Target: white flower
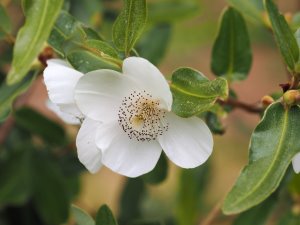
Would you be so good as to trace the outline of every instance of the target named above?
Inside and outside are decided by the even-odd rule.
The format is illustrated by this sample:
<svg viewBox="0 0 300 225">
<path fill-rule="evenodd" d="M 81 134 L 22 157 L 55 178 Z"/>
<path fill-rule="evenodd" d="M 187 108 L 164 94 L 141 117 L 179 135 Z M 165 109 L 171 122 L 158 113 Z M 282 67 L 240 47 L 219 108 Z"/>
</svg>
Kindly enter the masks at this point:
<svg viewBox="0 0 300 225">
<path fill-rule="evenodd" d="M 296 154 L 293 159 L 292 163 L 295 173 L 299 173 L 300 171 L 300 152 Z"/>
<path fill-rule="evenodd" d="M 83 75 L 83 74 L 75 70 L 63 60 L 56 59 L 52 59 L 47 61 L 47 66 L 44 72 L 44 79 L 48 93 L 50 99 L 54 106 L 50 104 L 50 108 L 60 116 L 64 121 L 71 122 L 76 122 L 76 119 L 80 121 L 84 119 L 83 123 L 77 137 L 76 143 L 77 147 L 78 157 L 81 162 L 89 171 L 93 173 L 99 170 L 102 165 L 101 160 L 101 151 L 98 150 L 95 144 L 95 129 L 100 123 L 87 118 L 85 119 L 75 103 L 74 96 L 74 88 L 78 81 Z"/>
<path fill-rule="evenodd" d="M 185 168 L 193 168 L 198 166 L 205 162 L 211 154 L 213 146 L 213 141 L 211 132 L 203 121 L 196 117 L 188 118 L 180 118 L 171 112 L 172 96 L 167 82 L 158 69 L 145 59 L 134 57 L 130 57 L 125 60 L 123 64 L 123 74 L 112 70 L 100 70 L 89 72 L 80 78 L 75 88 L 75 100 L 78 107 L 85 117 L 92 120 L 100 122 L 96 125 L 95 123 L 85 124 L 79 131 L 83 133 L 82 129 L 89 129 L 94 131 L 96 135 L 95 141 L 98 148 L 102 153 L 102 163 L 112 170 L 129 177 L 136 177 L 151 171 L 155 166 L 160 156 L 163 149 L 169 159 L 179 166 Z M 86 148 L 86 157 L 91 158 L 95 156 L 95 152 L 93 148 Z M 79 138 L 77 140 L 78 146 L 84 145 Z"/>
</svg>

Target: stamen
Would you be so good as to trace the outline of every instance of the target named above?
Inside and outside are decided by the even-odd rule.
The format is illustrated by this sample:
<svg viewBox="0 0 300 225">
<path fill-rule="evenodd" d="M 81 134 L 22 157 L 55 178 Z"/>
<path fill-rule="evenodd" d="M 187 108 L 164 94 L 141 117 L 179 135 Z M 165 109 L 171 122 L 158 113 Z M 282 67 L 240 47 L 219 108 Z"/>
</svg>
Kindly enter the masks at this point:
<svg viewBox="0 0 300 225">
<path fill-rule="evenodd" d="M 168 130 L 168 124 L 165 120 L 165 111 L 159 108 L 160 103 L 159 100 L 155 100 L 152 96 L 145 91 L 139 92 L 134 91 L 128 96 L 124 98 L 119 108 L 118 116 L 119 120 L 118 119 L 119 124 L 130 139 L 135 139 L 138 141 L 149 141 L 154 140 Z"/>
</svg>

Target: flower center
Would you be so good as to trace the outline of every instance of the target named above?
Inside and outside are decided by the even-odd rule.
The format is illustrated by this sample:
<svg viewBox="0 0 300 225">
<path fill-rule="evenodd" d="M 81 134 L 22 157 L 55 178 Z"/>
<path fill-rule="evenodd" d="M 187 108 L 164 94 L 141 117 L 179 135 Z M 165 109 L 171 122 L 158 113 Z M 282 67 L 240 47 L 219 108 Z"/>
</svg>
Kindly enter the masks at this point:
<svg viewBox="0 0 300 225">
<path fill-rule="evenodd" d="M 118 114 L 119 120 L 118 119 L 119 124 L 130 139 L 134 138 L 138 141 L 148 141 L 155 140 L 158 136 L 163 134 L 163 132 L 168 130 L 168 125 L 165 120 L 165 111 L 159 107 L 160 105 L 160 101 L 155 99 L 149 94 L 145 91 L 139 92 L 134 91 L 128 96 L 123 99 L 121 105 L 120 105 Z"/>
</svg>

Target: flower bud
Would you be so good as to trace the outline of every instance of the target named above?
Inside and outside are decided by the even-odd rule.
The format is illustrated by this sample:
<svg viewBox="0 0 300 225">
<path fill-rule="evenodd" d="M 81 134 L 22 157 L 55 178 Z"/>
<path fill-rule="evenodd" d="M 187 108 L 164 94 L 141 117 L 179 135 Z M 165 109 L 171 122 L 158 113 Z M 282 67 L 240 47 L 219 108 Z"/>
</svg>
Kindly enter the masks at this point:
<svg viewBox="0 0 300 225">
<path fill-rule="evenodd" d="M 263 96 L 261 100 L 262 105 L 265 107 L 267 107 L 274 102 L 274 100 L 271 96 L 267 95 L 265 96 Z"/>
<path fill-rule="evenodd" d="M 300 102 L 300 94 L 299 90 L 288 90 L 290 91 L 285 92 L 283 96 L 283 100 L 286 104 L 290 106 L 292 105 L 299 104 Z"/>
</svg>

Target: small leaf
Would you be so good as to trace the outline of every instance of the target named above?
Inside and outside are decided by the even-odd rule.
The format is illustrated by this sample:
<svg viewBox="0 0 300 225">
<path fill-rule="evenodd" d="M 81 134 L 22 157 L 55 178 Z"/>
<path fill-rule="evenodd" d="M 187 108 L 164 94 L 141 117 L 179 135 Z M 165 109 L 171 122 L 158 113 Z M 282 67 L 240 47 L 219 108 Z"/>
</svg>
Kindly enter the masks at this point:
<svg viewBox="0 0 300 225">
<path fill-rule="evenodd" d="M 275 206 L 277 202 L 277 196 L 273 195 L 272 195 L 262 203 L 261 204 L 250 209 L 249 210 L 242 213 L 234 220 L 233 225 L 254 225 L 252 224 L 259 225 L 265 225 L 267 220 Z"/>
<path fill-rule="evenodd" d="M 146 183 L 153 184 L 158 184 L 162 182 L 167 178 L 168 170 L 168 164 L 166 156 L 163 154 L 161 154 L 160 158 L 157 164 L 154 169 L 150 172 L 142 176 L 142 178 Z"/>
<path fill-rule="evenodd" d="M 148 7 L 149 14 L 148 18 L 149 22 L 154 23 L 172 23 L 186 19 L 198 14 L 199 12 L 200 7 L 199 3 L 194 2 L 182 1 L 177 1 L 175 4 L 174 1 L 158 1 L 153 3 L 149 2 Z"/>
<path fill-rule="evenodd" d="M 0 37 L 4 37 L 11 32 L 11 21 L 8 15 L 4 6 L 0 3 L 0 22 L 1 20 L 0 27 Z"/>
<path fill-rule="evenodd" d="M 27 74 L 31 67 L 33 62 L 36 58 L 40 52 L 42 48 L 44 43 L 47 39 L 50 34 L 52 28 L 62 6 L 63 0 L 35 0 L 30 4 L 30 8 L 26 10 L 26 18 L 25 23 L 18 33 L 14 47 L 12 66 L 11 70 L 9 72 L 7 79 L 8 84 L 13 84 L 21 80 Z"/>
<path fill-rule="evenodd" d="M 199 114 L 203 112 L 208 110 L 213 105 L 217 98 L 226 98 L 228 94 L 228 85 L 226 80 L 222 78 L 218 78 L 212 81 L 210 81 L 201 73 L 197 71 L 190 68 L 181 68 L 172 73 L 172 79 L 171 90 L 173 94 L 174 100 L 172 107 L 172 111 L 173 111 L 178 115 L 182 117 L 188 117 Z"/>
<path fill-rule="evenodd" d="M 44 116 L 36 111 L 32 109 L 27 107 L 23 107 L 15 112 L 14 115 L 15 118 L 17 123 L 18 124 L 24 128 L 35 134 L 39 135 L 41 137 L 45 140 L 52 144 L 58 145 L 62 145 L 66 143 L 66 135 L 63 128 L 56 123 L 48 119 Z"/>
<path fill-rule="evenodd" d="M 74 205 L 71 206 L 71 211 L 75 219 L 77 225 L 95 225 L 95 222 L 92 217 L 85 212 L 85 211 L 78 207 Z"/>
<path fill-rule="evenodd" d="M 117 18 L 113 26 L 112 34 L 114 43 L 118 49 L 124 51 L 127 56 L 131 50 L 134 46 L 137 40 L 141 34 L 143 30 L 146 23 L 147 15 L 147 9 L 145 0 L 124 0 L 124 8 L 120 14 Z"/>
<path fill-rule="evenodd" d="M 43 220 L 48 224 L 60 224 L 66 221 L 68 217 L 69 213 L 69 209 L 70 201 L 66 187 L 64 182 L 64 178 L 54 163 L 47 158 L 41 155 L 37 154 L 33 163 L 34 167 L 34 184 L 33 202 L 37 211 Z"/>
<path fill-rule="evenodd" d="M 213 47 L 212 56 L 211 68 L 215 75 L 219 76 L 223 76 L 229 81 L 244 80 L 247 76 L 251 67 L 252 60 L 252 56 L 249 37 L 246 25 L 244 20 L 241 14 L 233 8 L 229 7 L 223 13 L 220 27 L 218 35 Z"/>
<path fill-rule="evenodd" d="M 228 3 L 233 7 L 243 14 L 245 17 L 245 18 L 254 23 L 258 24 L 262 24 L 263 22 L 263 1 L 261 0 L 250 0 L 252 1 L 246 0 L 228 0 Z"/>
<path fill-rule="evenodd" d="M 274 192 L 279 185 L 293 157 L 300 150 L 300 141 L 298 132 L 300 124 L 299 115 L 300 117 L 300 109 L 298 106 L 294 106 L 289 109 L 285 109 L 281 103 L 274 103 L 268 107 L 261 121 L 254 131 L 251 138 L 250 147 L 249 163 L 242 171 L 235 184 L 225 199 L 222 210 L 226 214 L 232 214 L 242 212 L 258 204 L 267 198 L 270 194 Z"/>
<path fill-rule="evenodd" d="M 120 207 L 120 211 L 119 218 L 120 224 L 127 224 L 133 220 L 139 218 L 141 213 L 141 202 L 145 192 L 145 186 L 143 180 L 139 178 L 134 178 L 136 179 L 128 179 L 123 191 L 121 198 Z"/>
<path fill-rule="evenodd" d="M 155 65 L 158 65 L 162 60 L 165 55 L 168 45 L 169 42 L 171 37 L 172 29 L 171 25 L 167 24 L 159 24 L 154 27 L 142 37 L 136 47 L 140 56 L 147 59 Z"/>
<path fill-rule="evenodd" d="M 4 83 L 1 85 L 0 90 L 0 121 L 3 121 L 9 114 L 10 113 L 12 104 L 16 97 L 17 97 L 24 92 L 29 88 L 36 75 L 36 73 L 34 72 L 30 72 L 23 80 L 15 84 L 11 85 L 10 86 Z"/>
<path fill-rule="evenodd" d="M 181 172 L 179 183 L 178 199 L 176 204 L 177 208 L 176 214 L 177 220 L 179 225 L 196 224 L 199 217 L 198 213 L 201 211 L 201 203 L 203 200 L 203 196 L 205 188 L 206 188 L 207 180 L 209 177 L 209 164 L 205 164 L 197 168 L 188 170 L 184 169 Z"/>
<path fill-rule="evenodd" d="M 291 71 L 295 71 L 295 66 L 299 59 L 299 49 L 296 40 L 285 19 L 283 15 L 280 14 L 277 7 L 273 2 L 272 0 L 264 0 L 265 7 L 270 19 L 275 37 L 276 41 L 278 45 L 282 55 L 288 67 Z"/>
<path fill-rule="evenodd" d="M 104 205 L 99 208 L 99 209 L 96 216 L 96 225 L 117 225 L 117 223 L 110 209 L 107 205 Z"/>
<path fill-rule="evenodd" d="M 225 129 L 222 123 L 216 114 L 211 112 L 207 112 L 206 116 L 205 114 L 205 119 L 206 123 L 210 129 L 214 134 L 218 134 L 220 135 L 224 134 L 225 130 Z"/>
</svg>

